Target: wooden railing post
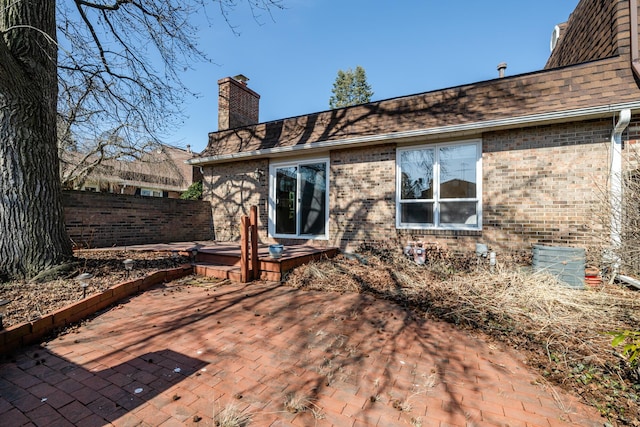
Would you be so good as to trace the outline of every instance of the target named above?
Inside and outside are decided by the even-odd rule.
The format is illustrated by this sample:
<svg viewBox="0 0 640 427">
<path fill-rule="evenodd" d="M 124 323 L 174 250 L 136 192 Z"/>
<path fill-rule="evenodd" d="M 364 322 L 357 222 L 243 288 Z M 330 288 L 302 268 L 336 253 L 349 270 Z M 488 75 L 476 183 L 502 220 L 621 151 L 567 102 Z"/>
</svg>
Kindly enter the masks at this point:
<svg viewBox="0 0 640 427">
<path fill-rule="evenodd" d="M 256 280 L 260 278 L 260 270 L 258 254 L 258 214 L 256 206 L 252 206 L 250 211 L 251 245 L 250 251 L 251 253 L 251 263 L 252 279 Z"/>
<path fill-rule="evenodd" d="M 244 283 L 248 282 L 249 278 L 249 259 L 248 255 L 249 249 L 249 235 L 250 220 L 248 216 L 241 216 L 241 228 L 240 232 L 241 236 L 241 240 L 240 244 L 241 248 L 241 282 Z"/>
</svg>

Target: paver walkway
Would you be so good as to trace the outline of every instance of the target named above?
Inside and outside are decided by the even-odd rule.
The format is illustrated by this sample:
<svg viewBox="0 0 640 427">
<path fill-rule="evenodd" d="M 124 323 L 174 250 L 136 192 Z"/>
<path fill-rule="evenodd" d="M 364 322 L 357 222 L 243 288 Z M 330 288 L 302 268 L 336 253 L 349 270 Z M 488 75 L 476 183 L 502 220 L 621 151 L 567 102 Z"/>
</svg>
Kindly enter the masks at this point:
<svg viewBox="0 0 640 427">
<path fill-rule="evenodd" d="M 215 417 L 233 405 L 251 418 L 250 426 L 520 426 L 603 425 L 596 411 L 545 385 L 514 356 L 449 325 L 418 318 L 392 304 L 366 295 L 311 292 L 267 284 L 186 287 L 174 283 L 155 288 L 99 315 L 73 332 L 48 342 L 45 347 L 32 347 L 18 354 L 15 360 L 0 365 L 0 426 L 38 425 L 67 426 L 177 426 L 182 425 L 213 426 Z M 297 403 L 300 411 L 286 410 L 285 402 Z"/>
</svg>

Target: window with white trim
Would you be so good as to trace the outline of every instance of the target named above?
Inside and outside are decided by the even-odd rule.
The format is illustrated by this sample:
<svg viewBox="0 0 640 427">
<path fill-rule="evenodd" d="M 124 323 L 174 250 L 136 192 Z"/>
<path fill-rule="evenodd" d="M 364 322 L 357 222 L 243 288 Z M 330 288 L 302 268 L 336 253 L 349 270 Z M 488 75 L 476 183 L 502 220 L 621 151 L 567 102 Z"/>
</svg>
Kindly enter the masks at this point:
<svg viewBox="0 0 640 427">
<path fill-rule="evenodd" d="M 140 193 L 141 196 L 154 197 L 163 197 L 163 192 L 159 190 L 143 188 L 141 188 Z"/>
<path fill-rule="evenodd" d="M 403 229 L 458 229 L 479 230 L 481 226 L 482 209 L 481 190 L 482 175 L 481 166 L 481 141 L 474 140 L 448 144 L 435 144 L 402 148 L 397 148 L 396 201 L 396 227 Z"/>
<path fill-rule="evenodd" d="M 328 238 L 328 227 L 329 213 L 328 204 L 329 198 L 328 183 L 329 159 L 324 158 L 320 159 L 309 159 L 271 164 L 269 180 L 269 234 L 274 237 L 293 238 L 307 238 L 324 239 Z"/>
</svg>

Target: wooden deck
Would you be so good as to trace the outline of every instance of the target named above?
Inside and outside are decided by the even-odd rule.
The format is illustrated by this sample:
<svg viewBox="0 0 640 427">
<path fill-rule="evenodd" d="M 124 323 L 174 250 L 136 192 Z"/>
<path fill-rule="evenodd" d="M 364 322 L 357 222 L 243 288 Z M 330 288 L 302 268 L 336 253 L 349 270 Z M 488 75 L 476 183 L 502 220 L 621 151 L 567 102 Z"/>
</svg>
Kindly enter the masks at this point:
<svg viewBox="0 0 640 427">
<path fill-rule="evenodd" d="M 269 246 L 258 244 L 258 210 L 256 206 L 251 206 L 249 215 L 242 215 L 240 222 L 240 242 L 236 243 L 204 242 L 193 242 L 166 244 L 146 245 L 138 246 L 140 250 L 145 246 L 150 250 L 177 251 L 190 256 L 196 255 L 192 260 L 196 274 L 246 283 L 252 280 L 280 281 L 287 271 L 316 259 L 334 257 L 340 250 L 334 247 L 322 248 L 306 245 L 288 245 L 284 247 L 284 252 L 280 258 L 274 259 L 269 254 Z"/>
<path fill-rule="evenodd" d="M 274 259 L 269 256 L 268 245 L 259 245 L 258 250 L 259 271 L 256 275 L 251 272 L 251 276 L 257 279 L 271 281 L 280 281 L 286 272 L 314 260 L 335 256 L 340 251 L 334 247 L 326 248 L 320 248 L 307 245 L 285 245 L 282 257 L 278 259 Z M 241 255 L 240 244 L 218 244 L 198 247 L 195 269 L 196 274 L 232 280 L 237 282 L 241 280 Z"/>
<path fill-rule="evenodd" d="M 200 275 L 230 280 L 236 282 L 241 282 L 241 243 L 206 241 L 198 241 L 196 242 L 182 242 L 163 244 L 138 245 L 110 249 L 159 251 L 169 252 L 176 251 L 185 256 L 191 256 L 192 249 L 198 250 L 194 267 L 195 273 Z M 313 260 L 335 256 L 340 250 L 335 247 L 321 248 L 308 245 L 285 245 L 282 257 L 278 259 L 273 259 L 269 256 L 268 245 L 259 244 L 258 249 L 258 260 L 259 270 L 258 274 L 250 273 L 252 278 L 269 281 L 280 281 L 286 272 Z"/>
</svg>

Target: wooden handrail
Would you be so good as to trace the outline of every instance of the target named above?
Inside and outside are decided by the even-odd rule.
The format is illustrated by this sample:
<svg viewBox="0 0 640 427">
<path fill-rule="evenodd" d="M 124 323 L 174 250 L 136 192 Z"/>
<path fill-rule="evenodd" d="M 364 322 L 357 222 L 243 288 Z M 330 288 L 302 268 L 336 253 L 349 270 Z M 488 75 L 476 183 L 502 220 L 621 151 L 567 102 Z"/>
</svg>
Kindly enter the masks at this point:
<svg viewBox="0 0 640 427">
<path fill-rule="evenodd" d="M 250 252 L 251 250 L 251 275 L 253 280 L 260 279 L 260 270 L 258 254 L 258 215 L 257 206 L 252 206 L 250 212 L 251 241 Z"/>
<path fill-rule="evenodd" d="M 249 275 L 249 242 L 250 220 L 248 216 L 241 216 L 241 239 L 240 244 L 241 248 L 241 282 L 244 283 L 248 282 L 250 280 Z"/>
<path fill-rule="evenodd" d="M 258 252 L 258 231 L 257 224 L 258 220 L 257 207 L 253 205 L 250 210 L 250 216 L 245 215 L 241 217 L 241 231 L 240 229 L 241 240 L 240 244 L 241 248 L 241 281 L 244 283 L 254 279 L 259 279 L 260 274 Z"/>
</svg>

